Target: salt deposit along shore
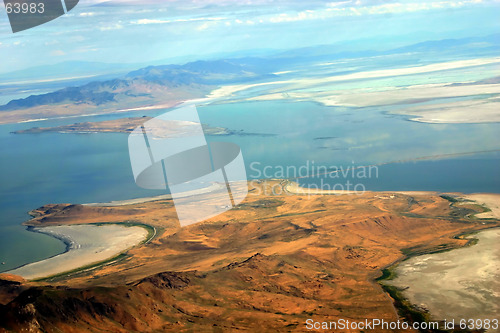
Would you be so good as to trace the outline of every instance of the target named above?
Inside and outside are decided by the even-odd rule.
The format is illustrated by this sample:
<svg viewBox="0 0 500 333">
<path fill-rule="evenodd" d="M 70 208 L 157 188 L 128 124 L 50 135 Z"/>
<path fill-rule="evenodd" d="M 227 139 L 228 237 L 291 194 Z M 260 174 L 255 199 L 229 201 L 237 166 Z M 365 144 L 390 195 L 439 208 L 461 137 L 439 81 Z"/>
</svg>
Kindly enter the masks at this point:
<svg viewBox="0 0 500 333">
<path fill-rule="evenodd" d="M 148 232 L 145 228 L 137 226 L 126 226 L 115 224 L 108 225 L 70 225 L 39 227 L 33 228 L 33 231 L 47 234 L 62 240 L 67 244 L 67 251 L 61 254 L 8 271 L 3 273 L 18 275 L 28 280 L 38 279 L 55 275 L 107 260 L 123 252 L 140 243 L 146 239 Z"/>
<path fill-rule="evenodd" d="M 498 264 L 500 260 L 500 253 L 499 249 L 500 229 L 496 228 L 480 232 L 467 238 L 477 239 L 477 244 L 446 252 L 416 256 L 399 264 L 395 269 L 395 280 L 385 280 L 384 283 L 401 288 L 404 296 L 414 305 L 429 312 L 434 320 L 445 321 L 454 320 L 457 324 L 461 321 L 478 320 L 486 322 L 497 318 L 500 311 L 500 268 Z M 454 193 L 453 196 L 460 200 L 455 203 L 459 206 L 473 203 L 486 207 L 488 211 L 474 215 L 478 218 L 500 218 L 500 194 L 484 193 L 468 194 Z M 302 188 L 296 182 L 288 182 L 285 188 L 288 192 L 296 194 L 320 195 L 339 194 L 349 195 L 354 193 L 349 191 L 337 191 L 306 188 Z M 439 193 L 413 191 L 415 192 L 392 192 L 415 196 L 430 195 Z M 396 196 L 382 196 L 378 195 L 375 197 L 390 199 Z"/>
<path fill-rule="evenodd" d="M 478 239 L 477 244 L 447 252 L 417 256 L 401 263 L 395 270 L 396 278 L 392 280 L 384 281 L 385 284 L 390 284 L 403 289 L 403 294 L 411 303 L 428 310 L 433 318 L 437 320 L 454 320 L 458 323 L 462 320 L 478 319 L 487 320 L 498 319 L 498 314 L 500 310 L 500 268 L 498 264 L 500 257 L 498 242 L 500 235 L 500 229 L 496 228 L 480 232 L 470 237 Z"/>
</svg>

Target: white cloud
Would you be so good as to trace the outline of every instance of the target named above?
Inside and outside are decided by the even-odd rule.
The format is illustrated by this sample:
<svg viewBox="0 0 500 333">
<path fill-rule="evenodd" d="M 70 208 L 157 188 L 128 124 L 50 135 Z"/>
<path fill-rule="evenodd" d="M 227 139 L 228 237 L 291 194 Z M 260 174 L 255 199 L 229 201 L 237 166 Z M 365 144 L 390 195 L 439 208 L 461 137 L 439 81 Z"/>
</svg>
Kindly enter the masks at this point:
<svg viewBox="0 0 500 333">
<path fill-rule="evenodd" d="M 124 28 L 123 27 L 123 25 L 119 23 L 116 23 L 116 24 L 105 26 L 98 28 L 102 31 L 117 30 Z"/>
<path fill-rule="evenodd" d="M 370 15 L 391 14 L 408 13 L 422 11 L 435 10 L 460 7 L 478 4 L 484 2 L 484 0 L 471 0 L 455 1 L 457 0 L 412 2 L 402 3 L 399 2 L 369 5 L 369 1 L 344 1 L 327 3 L 325 8 L 313 10 L 307 10 L 293 13 L 283 13 L 273 16 L 267 17 L 267 21 L 273 23 L 277 23 L 324 19 L 340 16 L 353 16 Z M 495 2 L 499 0 L 490 0 Z"/>
<path fill-rule="evenodd" d="M 258 22 L 263 23 L 263 21 L 262 20 L 256 21 L 258 20 L 248 19 L 243 20 L 239 19 L 235 19 L 233 22 L 237 24 L 244 25 L 254 25 Z M 231 25 L 231 22 L 227 20 L 226 25 Z"/>
<path fill-rule="evenodd" d="M 204 30 L 209 29 L 209 28 L 217 25 L 219 23 L 216 21 L 207 21 L 205 22 L 199 26 L 198 26 L 197 30 L 201 31 Z M 227 21 L 226 24 L 228 23 Z"/>
<path fill-rule="evenodd" d="M 350 4 L 352 4 L 352 1 L 338 1 L 340 2 L 335 2 L 327 3 L 326 6 L 329 7 L 336 7 L 345 5 Z M 360 3 L 359 0 L 358 3 Z"/>
<path fill-rule="evenodd" d="M 55 50 L 51 52 L 51 56 L 63 56 L 67 54 L 64 51 L 60 50 Z"/>
<path fill-rule="evenodd" d="M 202 31 L 207 29 L 211 26 L 207 23 L 205 23 L 201 24 L 200 26 L 198 26 L 197 30 Z"/>
<path fill-rule="evenodd" d="M 132 24 L 144 25 L 151 24 L 163 24 L 174 23 L 185 22 L 212 21 L 219 21 L 227 19 L 223 17 L 201 17 L 203 18 L 199 18 L 177 19 L 166 20 L 158 19 L 141 19 L 134 21 L 129 22 Z"/>
<path fill-rule="evenodd" d="M 130 22 L 133 24 L 143 25 L 152 24 L 161 24 L 173 22 L 169 20 L 147 19 L 138 19 L 140 20 Z"/>
<path fill-rule="evenodd" d="M 354 7 L 352 7 L 350 8 L 352 13 L 357 16 L 361 16 L 362 15 L 360 11 L 356 8 Z"/>
</svg>

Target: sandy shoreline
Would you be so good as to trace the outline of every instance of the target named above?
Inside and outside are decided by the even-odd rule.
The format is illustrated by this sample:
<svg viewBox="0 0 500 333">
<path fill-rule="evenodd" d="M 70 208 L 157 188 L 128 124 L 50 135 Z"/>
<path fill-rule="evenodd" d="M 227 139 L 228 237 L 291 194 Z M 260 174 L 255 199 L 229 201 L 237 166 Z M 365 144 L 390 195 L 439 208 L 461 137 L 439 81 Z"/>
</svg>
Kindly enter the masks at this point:
<svg viewBox="0 0 500 333">
<path fill-rule="evenodd" d="M 287 192 L 294 194 L 305 195 L 303 194 L 312 195 L 336 195 L 359 194 L 359 192 L 355 191 L 333 190 L 328 190 L 309 188 L 301 187 L 298 183 L 294 182 L 286 182 L 288 183 L 284 186 L 284 190 Z"/>
<path fill-rule="evenodd" d="M 129 227 L 121 225 L 110 225 L 101 226 L 93 225 L 70 225 L 39 227 L 33 228 L 32 231 L 43 233 L 61 240 L 67 245 L 67 249 L 64 253 L 39 261 L 25 265 L 2 273 L 18 275 L 28 280 L 43 278 L 66 272 L 106 260 L 111 258 L 129 249 L 145 240 L 148 234 L 147 229 L 137 226 Z"/>
<path fill-rule="evenodd" d="M 165 194 L 163 195 L 148 197 L 138 198 L 122 200 L 113 201 L 104 203 L 91 203 L 83 204 L 84 206 L 99 207 L 107 207 L 120 206 L 131 205 L 140 203 L 144 203 L 162 200 L 168 200 L 172 199 L 172 194 Z M 201 189 L 194 190 L 178 193 L 176 197 L 179 198 L 190 196 L 198 195 L 208 193 L 225 188 L 225 185 L 214 183 L 211 185 Z"/>
<path fill-rule="evenodd" d="M 496 317 L 500 308 L 499 304 L 500 296 L 498 292 L 500 285 L 500 269 L 498 265 L 500 254 L 495 248 L 500 236 L 500 229 L 496 228 L 480 232 L 468 238 L 475 238 L 479 240 L 477 244 L 447 252 L 417 256 L 401 263 L 395 270 L 397 275 L 395 279 L 386 281 L 384 283 L 404 288 L 403 294 L 414 304 L 429 311 L 434 319 L 440 320 L 483 319 L 492 319 Z"/>
<path fill-rule="evenodd" d="M 500 219 L 500 194 L 496 193 L 473 193 L 469 194 L 432 191 L 364 191 L 379 195 L 393 193 L 408 195 L 452 195 L 466 200 L 470 200 L 491 210 L 492 211 L 476 214 L 477 218 L 496 218 Z M 283 188 L 284 192 L 291 194 L 304 195 L 349 195 L 360 194 L 360 191 L 327 190 L 302 187 L 296 182 L 288 180 L 284 180 Z M 163 200 L 172 200 L 171 194 L 158 195 L 160 196 L 145 197 L 97 203 L 87 203 L 82 205 L 93 207 L 103 207 L 124 206 Z M 205 188 L 178 193 L 177 198 L 204 194 L 223 189 L 226 187 L 222 184 L 214 183 Z"/>
<path fill-rule="evenodd" d="M 470 194 L 433 191 L 364 191 L 376 194 L 384 194 L 397 193 L 407 195 L 451 195 L 458 198 L 472 201 L 490 210 L 490 211 L 481 213 L 474 215 L 478 218 L 495 218 L 500 219 L 500 194 L 494 193 L 474 193 Z M 285 191 L 292 194 L 305 195 L 351 195 L 362 194 L 359 192 L 353 191 L 331 190 L 327 190 L 301 187 L 297 182 L 288 181 L 284 186 Z"/>
<path fill-rule="evenodd" d="M 100 226 L 76 224 L 70 225 L 35 227 L 32 231 L 44 233 L 62 240 L 67 246 L 66 252 L 44 260 L 28 264 L 18 268 L 3 273 L 19 275 L 28 280 L 46 277 L 66 272 L 109 259 L 144 241 L 148 233 L 146 229 L 138 226 L 130 227 L 114 224 Z M 417 195 L 430 195 L 449 194 L 466 200 L 470 200 L 492 210 L 488 212 L 477 214 L 477 218 L 500 218 L 500 194 L 481 193 L 471 194 L 416 191 L 367 191 L 382 199 L 394 199 L 394 194 Z M 355 195 L 360 193 L 354 191 L 325 190 L 301 187 L 297 182 L 287 181 L 282 185 L 284 191 L 294 195 Z M 84 205 L 98 207 L 115 207 L 171 199 L 170 194 L 160 196 L 140 198 L 102 203 L 90 203 Z M 213 191 L 219 189 L 220 184 L 214 184 L 204 189 L 185 192 L 184 195 L 195 195 Z"/>
<path fill-rule="evenodd" d="M 385 284 L 393 285 L 404 289 L 403 293 L 411 303 L 429 312 L 435 320 L 452 320 L 458 321 L 465 318 L 482 319 L 491 319 L 495 317 L 500 309 L 499 302 L 500 297 L 498 293 L 500 272 L 498 265 L 499 254 L 497 245 L 500 234 L 500 229 L 496 228 L 481 232 L 468 238 L 477 238 L 479 243 L 471 247 L 464 247 L 441 253 L 420 255 L 399 264 L 395 270 L 397 275 L 395 279 L 384 281 Z M 500 218 L 500 194 L 490 193 L 476 193 L 472 194 L 432 192 L 428 191 L 386 191 L 382 192 L 373 192 L 378 199 L 394 199 L 396 194 L 403 194 L 413 196 L 446 194 L 464 201 L 458 201 L 456 205 L 468 205 L 471 201 L 491 210 L 483 213 L 475 214 L 475 218 Z M 339 191 L 304 188 L 300 187 L 296 182 L 288 182 L 284 187 L 286 191 L 296 194 L 317 195 L 351 195 L 357 193 L 350 191 Z"/>
<path fill-rule="evenodd" d="M 13 111 L 3 112 L 0 118 L 0 124 L 34 122 L 40 121 L 121 113 L 135 111 L 144 111 L 171 108 L 184 104 L 205 104 L 222 100 L 233 100 L 240 93 L 258 87 L 265 87 L 264 92 L 257 96 L 243 97 L 242 101 L 286 100 L 305 101 L 312 101 L 328 106 L 361 107 L 406 104 L 412 104 L 416 101 L 423 101 L 437 99 L 474 96 L 474 100 L 457 102 L 441 102 L 438 107 L 425 105 L 416 107 L 406 107 L 393 113 L 416 116 L 409 120 L 425 123 L 477 123 L 500 122 L 500 117 L 497 111 L 499 102 L 495 97 L 483 97 L 487 94 L 494 95 L 500 94 L 500 83 L 479 84 L 469 81 L 379 87 L 338 89 L 342 83 L 351 81 L 381 79 L 391 77 L 395 78 L 418 74 L 433 73 L 442 71 L 469 68 L 478 68 L 482 66 L 494 66 L 500 63 L 500 57 L 483 58 L 451 61 L 415 66 L 377 70 L 369 70 L 341 75 L 327 75 L 323 77 L 288 78 L 271 81 L 219 86 L 197 98 L 173 100 L 166 102 L 148 102 L 141 106 L 103 110 L 96 109 L 89 113 L 87 109 L 76 110 L 74 105 L 65 105 L 64 116 L 60 116 L 63 111 L 47 113 L 43 108 L 37 107 Z M 476 110 L 472 113 L 467 111 L 472 107 Z M 71 107 L 72 112 L 68 113 L 67 107 Z M 480 96 L 482 100 L 476 101 Z M 462 83 L 457 85 L 450 83 Z"/>
<path fill-rule="evenodd" d="M 146 106 L 127 109 L 112 110 L 103 112 L 83 113 L 62 116 L 58 115 L 47 115 L 46 117 L 38 118 L 31 118 L 20 120 L 17 119 L 5 121 L 0 120 L 0 125 L 9 124 L 16 124 L 36 122 L 50 120 L 70 119 L 72 118 L 89 117 L 107 115 L 111 115 L 124 113 L 138 111 L 145 111 L 161 109 L 167 109 L 176 107 L 182 104 L 187 101 L 178 101 L 173 103 L 150 105 Z"/>
</svg>

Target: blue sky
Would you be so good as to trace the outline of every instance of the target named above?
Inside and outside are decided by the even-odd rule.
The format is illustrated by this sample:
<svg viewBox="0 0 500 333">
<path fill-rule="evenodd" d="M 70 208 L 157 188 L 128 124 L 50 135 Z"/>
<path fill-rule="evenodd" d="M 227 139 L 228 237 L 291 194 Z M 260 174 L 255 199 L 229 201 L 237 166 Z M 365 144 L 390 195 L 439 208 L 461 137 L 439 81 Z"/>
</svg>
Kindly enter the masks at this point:
<svg viewBox="0 0 500 333">
<path fill-rule="evenodd" d="M 371 0 L 335 1 L 208 0 L 158 1 L 91 1 L 81 0 L 77 7 L 66 15 L 44 25 L 14 34 L 10 30 L 5 9 L 0 9 L 0 73 L 42 65 L 77 60 L 117 63 L 147 63 L 152 61 L 173 59 L 178 62 L 184 57 L 203 59 L 215 53 L 229 53 L 248 51 L 282 50 L 307 46 L 340 43 L 342 50 L 355 49 L 385 49 L 427 40 L 481 36 L 500 32 L 500 24 L 497 18 L 500 7 L 500 0 L 485 0 L 441 1 L 433 0 L 393 1 Z"/>
</svg>

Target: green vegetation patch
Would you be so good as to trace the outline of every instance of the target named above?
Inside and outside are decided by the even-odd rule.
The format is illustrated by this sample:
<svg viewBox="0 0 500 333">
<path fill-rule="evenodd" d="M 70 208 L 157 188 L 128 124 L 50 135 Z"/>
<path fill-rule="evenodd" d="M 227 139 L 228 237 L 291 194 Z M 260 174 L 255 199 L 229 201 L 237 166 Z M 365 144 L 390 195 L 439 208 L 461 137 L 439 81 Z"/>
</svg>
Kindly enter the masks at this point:
<svg viewBox="0 0 500 333">
<path fill-rule="evenodd" d="M 407 260 L 413 257 L 426 254 L 433 254 L 445 252 L 461 247 L 462 246 L 452 243 L 444 243 L 431 247 L 427 247 L 417 246 L 406 248 L 401 249 L 401 252 L 407 257 L 403 260 Z"/>
<path fill-rule="evenodd" d="M 447 195 L 440 195 L 440 197 L 452 203 L 458 202 L 459 200 L 457 198 Z"/>
<path fill-rule="evenodd" d="M 394 303 L 397 308 L 400 315 L 405 317 L 409 322 L 430 322 L 430 315 L 425 311 L 421 309 L 417 308 L 413 305 L 404 297 L 402 293 L 403 289 L 393 286 L 382 284 L 382 288 L 389 294 L 394 301 Z"/>
<path fill-rule="evenodd" d="M 283 205 L 285 203 L 281 200 L 277 199 L 262 199 L 252 202 L 239 204 L 236 208 L 241 209 L 247 209 L 266 208 L 276 208 Z"/>
<path fill-rule="evenodd" d="M 314 213 L 323 212 L 327 210 L 325 209 L 321 209 L 317 210 L 304 212 L 288 213 L 286 213 L 274 216 L 272 217 L 285 217 L 292 216 L 305 215 Z"/>
<path fill-rule="evenodd" d="M 393 265 L 395 266 L 391 266 L 382 270 L 382 274 L 380 277 L 376 278 L 376 281 L 388 280 L 392 280 L 396 278 L 397 277 L 397 273 L 395 271 L 395 267 L 397 266 Z"/>
</svg>

